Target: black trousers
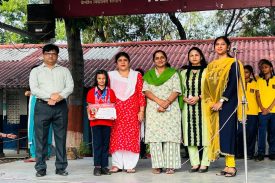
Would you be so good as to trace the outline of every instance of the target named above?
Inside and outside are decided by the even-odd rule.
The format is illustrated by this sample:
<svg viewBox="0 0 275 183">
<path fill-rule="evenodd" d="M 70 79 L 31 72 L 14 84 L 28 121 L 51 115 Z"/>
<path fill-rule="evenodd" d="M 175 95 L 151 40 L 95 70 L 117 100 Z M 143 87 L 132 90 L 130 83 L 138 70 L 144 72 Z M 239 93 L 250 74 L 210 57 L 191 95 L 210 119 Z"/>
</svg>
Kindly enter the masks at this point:
<svg viewBox="0 0 275 183">
<path fill-rule="evenodd" d="M 247 149 L 247 153 L 248 157 L 254 157 L 255 153 L 255 146 L 257 138 L 258 128 L 258 116 L 256 115 L 247 115 L 246 127 L 246 131 Z M 237 151 L 237 155 L 241 157 L 244 156 L 243 145 L 243 130 L 242 123 L 238 123 L 238 130 L 237 135 L 238 139 L 237 144 L 238 144 Z"/>
<path fill-rule="evenodd" d="M 55 165 L 57 170 L 65 170 L 68 164 L 67 160 L 66 151 L 66 140 L 68 120 L 68 109 L 67 104 L 65 100 L 60 101 L 60 102 L 53 106 L 48 105 L 46 102 L 42 102 L 41 100 L 37 100 L 35 105 L 34 120 L 35 137 L 36 147 L 36 156 L 37 160 L 35 166 L 36 171 L 45 170 L 47 169 L 46 161 L 48 150 L 48 138 L 50 123 L 53 129 L 56 148 L 56 160 Z"/>
<path fill-rule="evenodd" d="M 94 162 L 94 166 L 102 167 L 103 168 L 108 167 L 108 161 L 109 149 L 109 145 L 110 137 L 111 127 L 98 125 L 99 126 L 93 126 L 92 129 L 92 136 L 93 148 Z"/>
</svg>

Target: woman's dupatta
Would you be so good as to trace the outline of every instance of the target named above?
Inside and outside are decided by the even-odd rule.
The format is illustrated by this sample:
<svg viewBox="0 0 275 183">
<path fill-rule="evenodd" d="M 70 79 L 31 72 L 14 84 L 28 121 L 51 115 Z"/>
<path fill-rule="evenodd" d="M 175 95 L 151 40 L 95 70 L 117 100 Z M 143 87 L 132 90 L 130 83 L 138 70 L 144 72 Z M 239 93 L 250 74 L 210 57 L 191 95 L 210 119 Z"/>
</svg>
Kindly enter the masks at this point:
<svg viewBox="0 0 275 183">
<path fill-rule="evenodd" d="M 182 90 L 182 85 L 181 76 L 176 69 L 168 67 L 162 72 L 159 77 L 156 74 L 155 68 L 151 69 L 148 71 L 146 73 L 143 78 L 148 84 L 156 86 L 159 86 L 163 84 L 167 81 L 176 73 L 179 75 L 181 87 L 181 92 Z M 179 104 L 179 105 L 182 110 L 183 105 L 183 101 L 182 94 L 178 96 Z"/>
</svg>

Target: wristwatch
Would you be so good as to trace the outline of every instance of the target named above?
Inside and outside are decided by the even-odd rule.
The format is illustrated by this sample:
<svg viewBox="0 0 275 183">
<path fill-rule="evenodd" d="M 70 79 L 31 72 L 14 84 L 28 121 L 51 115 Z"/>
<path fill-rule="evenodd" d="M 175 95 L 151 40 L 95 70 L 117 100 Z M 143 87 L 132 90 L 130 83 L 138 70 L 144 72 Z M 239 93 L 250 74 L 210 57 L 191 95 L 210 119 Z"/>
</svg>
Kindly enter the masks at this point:
<svg viewBox="0 0 275 183">
<path fill-rule="evenodd" d="M 219 102 L 223 103 L 225 101 L 222 97 L 219 101 Z"/>
</svg>

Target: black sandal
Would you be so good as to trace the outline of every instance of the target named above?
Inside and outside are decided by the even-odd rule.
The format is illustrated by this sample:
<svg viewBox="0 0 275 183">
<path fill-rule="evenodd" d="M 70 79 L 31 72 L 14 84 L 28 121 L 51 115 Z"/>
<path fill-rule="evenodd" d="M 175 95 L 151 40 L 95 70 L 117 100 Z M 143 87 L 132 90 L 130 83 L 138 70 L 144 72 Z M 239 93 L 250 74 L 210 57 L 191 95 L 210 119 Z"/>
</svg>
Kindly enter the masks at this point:
<svg viewBox="0 0 275 183">
<path fill-rule="evenodd" d="M 218 173 L 215 174 L 218 176 L 224 176 L 227 172 L 223 170 L 222 170 Z M 224 168 L 229 168 L 227 166 Z"/>
<path fill-rule="evenodd" d="M 237 169 L 235 167 L 231 167 L 235 169 L 235 172 L 226 172 L 225 177 L 235 177 L 237 174 Z"/>
</svg>

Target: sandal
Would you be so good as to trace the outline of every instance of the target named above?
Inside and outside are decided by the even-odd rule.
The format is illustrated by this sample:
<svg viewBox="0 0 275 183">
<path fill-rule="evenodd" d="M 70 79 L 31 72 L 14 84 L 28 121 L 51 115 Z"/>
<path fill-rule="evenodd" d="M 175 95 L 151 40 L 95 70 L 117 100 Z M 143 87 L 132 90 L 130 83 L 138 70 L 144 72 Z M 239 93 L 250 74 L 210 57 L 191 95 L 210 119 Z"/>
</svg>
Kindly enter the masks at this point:
<svg viewBox="0 0 275 183">
<path fill-rule="evenodd" d="M 174 174 L 175 173 L 175 169 L 171 168 L 167 168 L 166 170 L 166 174 Z"/>
<path fill-rule="evenodd" d="M 215 175 L 219 176 L 224 176 L 227 172 L 223 170 L 220 171 L 220 172 Z M 227 166 L 224 168 L 229 168 Z"/>
<path fill-rule="evenodd" d="M 198 171 L 200 168 L 199 164 L 195 169 L 194 167 L 196 166 L 191 166 L 193 167 L 189 170 L 189 174 L 190 173 L 198 172 Z"/>
<path fill-rule="evenodd" d="M 153 168 L 152 171 L 153 174 L 160 174 L 162 171 L 162 169 L 160 168 Z"/>
<path fill-rule="evenodd" d="M 36 158 L 28 158 L 30 159 L 25 159 L 24 162 L 27 163 L 32 162 L 36 162 Z"/>
<path fill-rule="evenodd" d="M 235 167 L 231 167 L 234 168 L 235 171 L 233 172 L 226 172 L 225 177 L 235 177 L 237 174 L 237 169 Z"/>
<path fill-rule="evenodd" d="M 115 173 L 123 171 L 116 166 L 112 166 L 112 168 L 108 171 L 111 173 Z"/>
<path fill-rule="evenodd" d="M 126 173 L 135 173 L 137 171 L 134 169 L 128 169 L 127 168 Z"/>
</svg>

